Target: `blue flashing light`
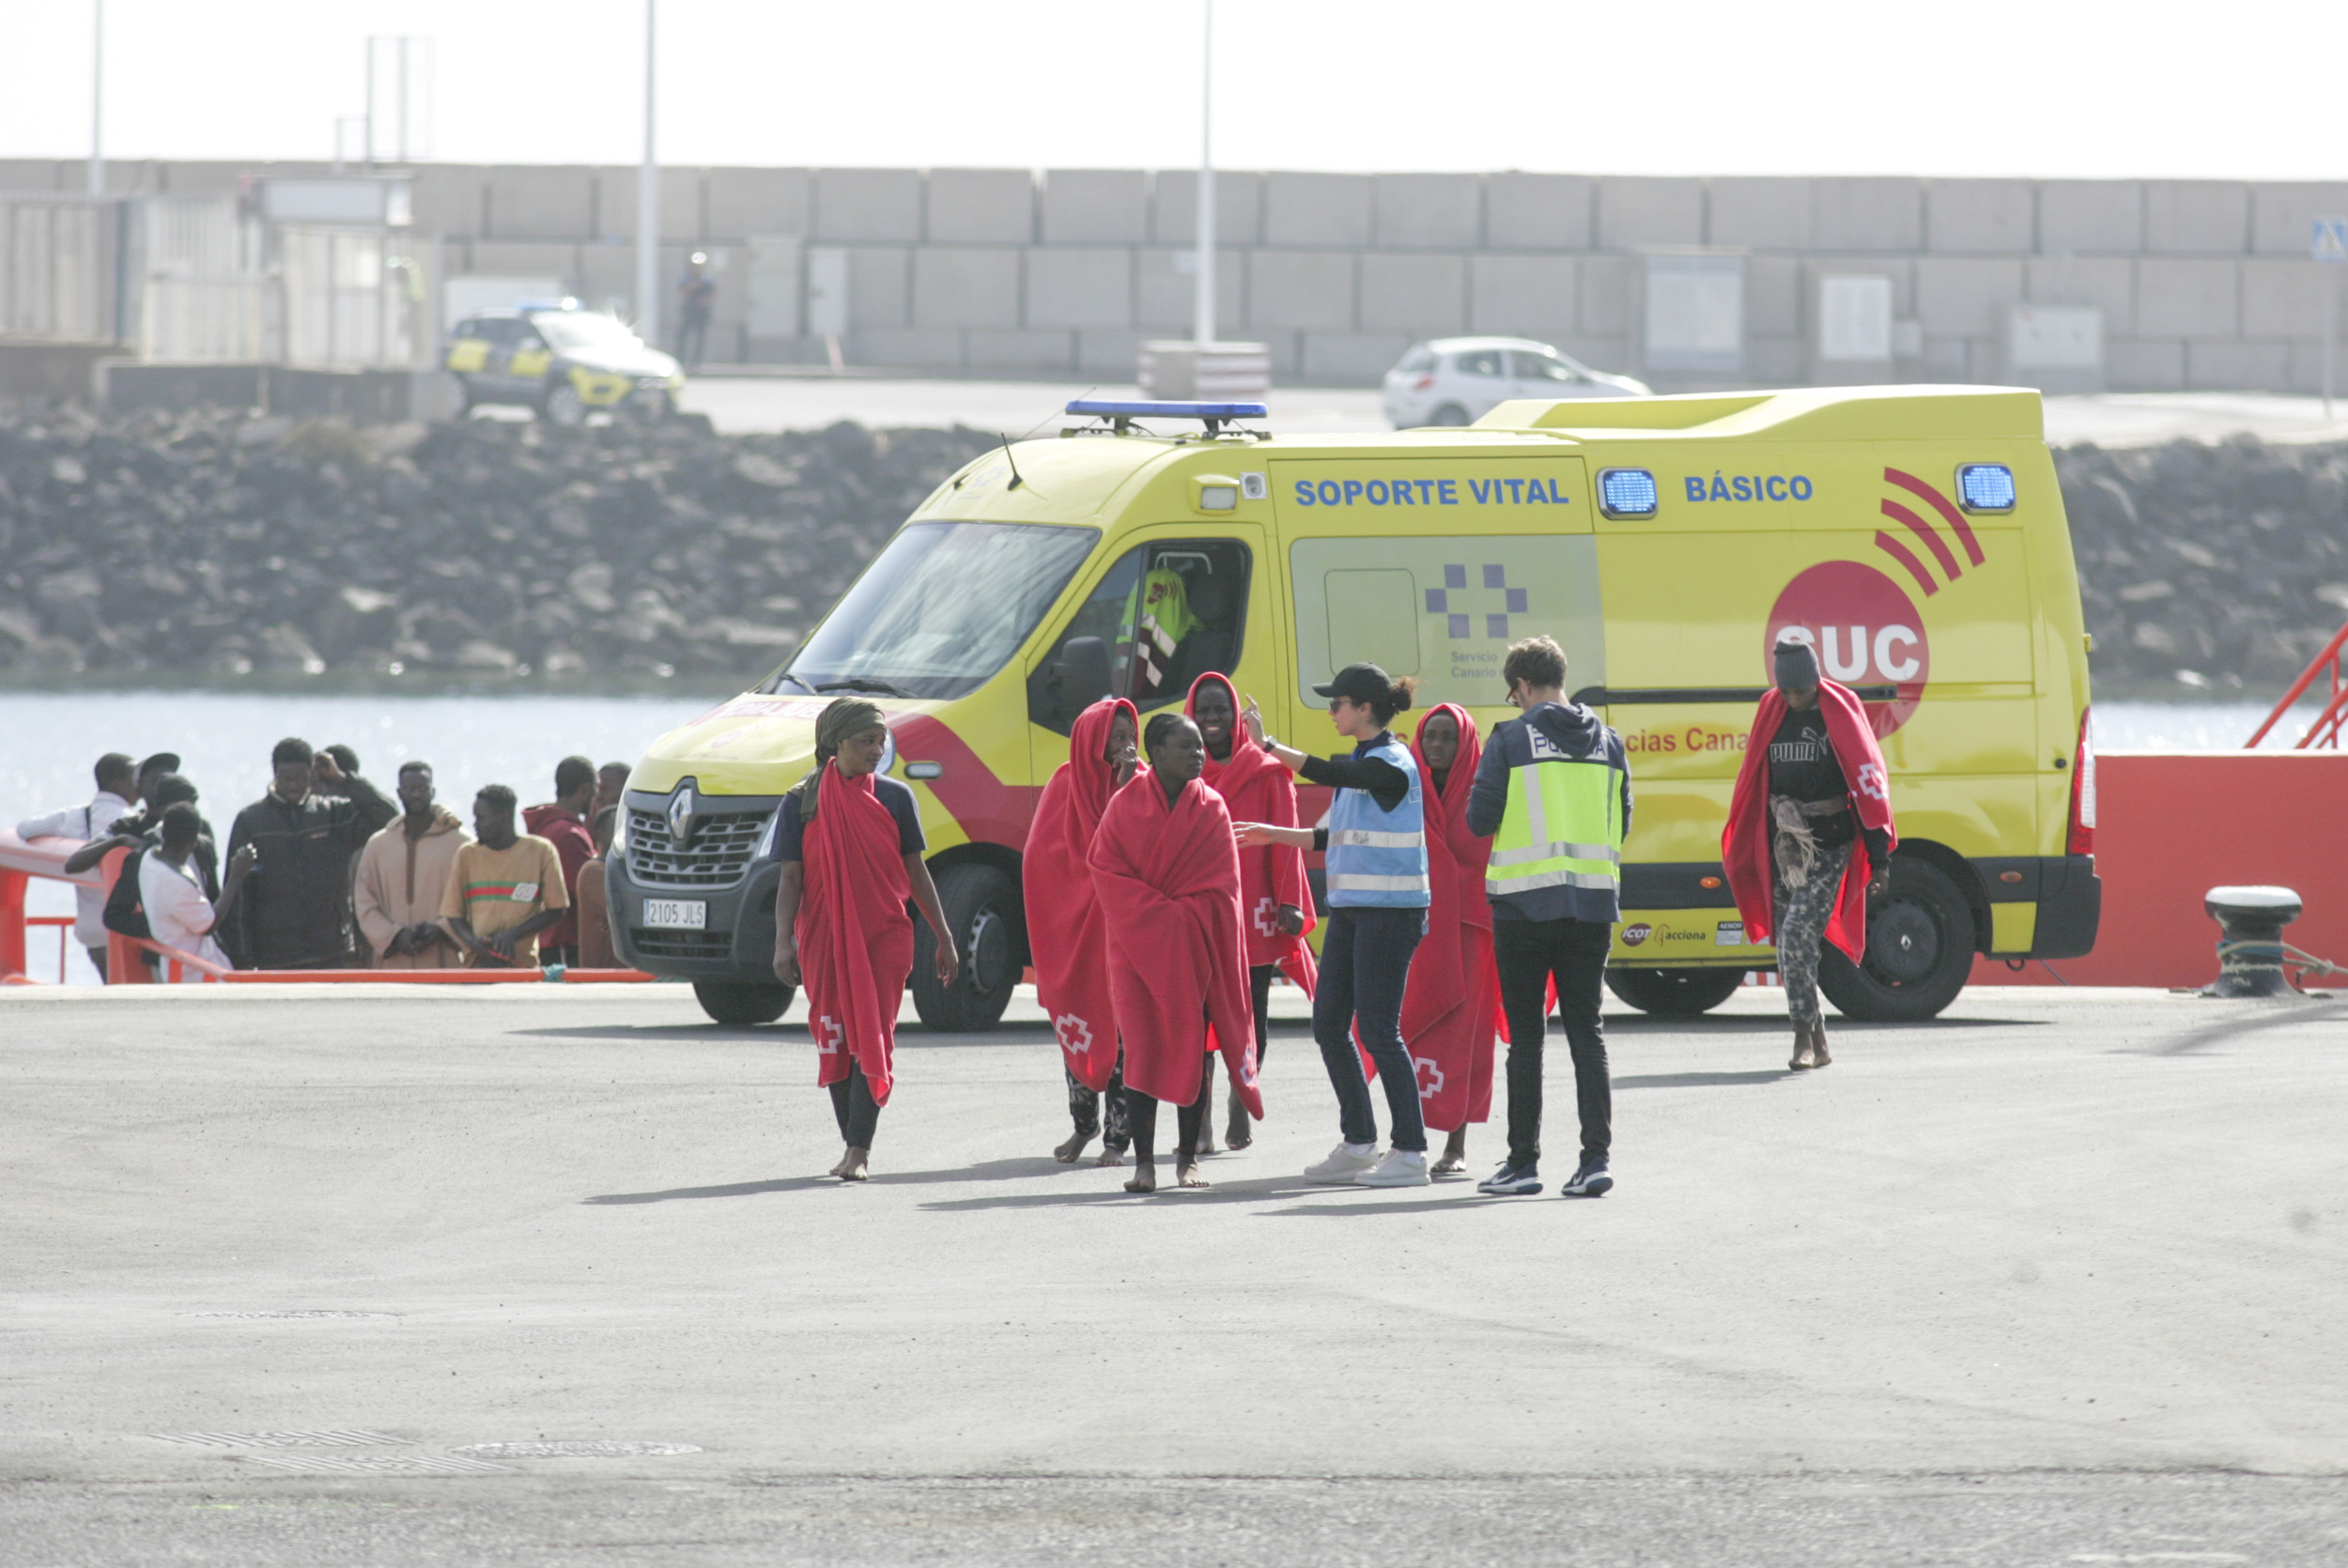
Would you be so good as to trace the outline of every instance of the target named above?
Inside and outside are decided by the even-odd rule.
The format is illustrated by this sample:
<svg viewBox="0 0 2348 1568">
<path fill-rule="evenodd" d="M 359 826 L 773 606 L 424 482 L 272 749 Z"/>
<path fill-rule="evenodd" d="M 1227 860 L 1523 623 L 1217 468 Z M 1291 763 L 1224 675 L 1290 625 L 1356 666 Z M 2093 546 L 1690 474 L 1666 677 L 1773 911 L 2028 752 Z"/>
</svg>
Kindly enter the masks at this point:
<svg viewBox="0 0 2348 1568">
<path fill-rule="evenodd" d="M 540 299 L 517 300 L 513 308 L 518 312 L 555 311 L 579 311 L 581 307 L 577 298 L 566 298 L 557 299 Z"/>
<path fill-rule="evenodd" d="M 2000 513 L 2013 511 L 2017 503 L 2017 490 L 2012 470 L 2003 464 L 1975 464 L 1959 467 L 1958 484 L 1962 505 L 1967 512 Z"/>
<path fill-rule="evenodd" d="M 1599 473 L 1600 509 L 1610 518 L 1647 517 L 1655 515 L 1659 507 L 1659 491 L 1651 471 L 1636 469 L 1609 469 Z"/>
<path fill-rule="evenodd" d="M 1268 406 L 1255 402 L 1148 401 L 1124 401 L 1080 399 L 1066 404 L 1067 414 L 1120 419 L 1148 418 L 1197 419 L 1215 421 L 1268 418 Z"/>
</svg>

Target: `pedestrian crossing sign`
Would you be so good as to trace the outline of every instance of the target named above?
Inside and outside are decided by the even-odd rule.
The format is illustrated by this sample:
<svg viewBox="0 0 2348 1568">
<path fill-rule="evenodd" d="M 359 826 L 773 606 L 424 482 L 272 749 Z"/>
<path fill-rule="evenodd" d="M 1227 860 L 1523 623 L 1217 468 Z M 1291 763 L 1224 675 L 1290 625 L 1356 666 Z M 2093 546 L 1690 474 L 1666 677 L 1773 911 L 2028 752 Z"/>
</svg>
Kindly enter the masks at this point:
<svg viewBox="0 0 2348 1568">
<path fill-rule="evenodd" d="M 2318 217 L 2312 221 L 2311 258 L 2320 262 L 2348 263 L 2348 217 Z"/>
</svg>

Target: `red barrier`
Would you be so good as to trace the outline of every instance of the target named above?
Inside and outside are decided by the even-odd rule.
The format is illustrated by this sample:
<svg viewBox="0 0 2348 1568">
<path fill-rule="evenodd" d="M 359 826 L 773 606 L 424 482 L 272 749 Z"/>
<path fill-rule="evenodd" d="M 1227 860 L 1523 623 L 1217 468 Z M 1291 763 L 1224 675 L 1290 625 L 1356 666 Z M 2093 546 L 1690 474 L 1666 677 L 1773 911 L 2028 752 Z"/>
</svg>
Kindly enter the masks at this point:
<svg viewBox="0 0 2348 1568">
<path fill-rule="evenodd" d="M 2051 967 L 2034 961 L 2014 974 L 2000 961 L 1976 961 L 1972 983 L 2184 987 L 2206 984 L 2217 975 L 2217 928 L 2201 908 L 2204 893 L 2218 885 L 2273 884 L 2295 888 L 2306 901 L 2305 915 L 2285 933 L 2292 945 L 2337 963 L 2348 959 L 2348 754 L 2310 750 L 2286 753 L 2102 754 L 2097 758 L 2098 814 L 2095 845 L 2103 887 L 2102 922 L 2094 952 L 2081 959 L 2053 961 Z"/>
</svg>

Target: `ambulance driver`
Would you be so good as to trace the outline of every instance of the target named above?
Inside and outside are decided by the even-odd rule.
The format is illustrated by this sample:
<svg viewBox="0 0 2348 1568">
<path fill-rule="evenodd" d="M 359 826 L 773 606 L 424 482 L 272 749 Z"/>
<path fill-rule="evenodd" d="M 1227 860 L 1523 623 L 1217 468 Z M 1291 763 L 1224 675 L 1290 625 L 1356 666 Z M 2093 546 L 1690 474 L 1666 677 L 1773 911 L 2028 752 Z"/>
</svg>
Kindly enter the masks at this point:
<svg viewBox="0 0 2348 1568">
<path fill-rule="evenodd" d="M 1847 687 L 1822 677 L 1815 650 L 1804 641 L 1782 639 L 1773 650 L 1775 687 L 1763 695 L 1737 780 L 1722 841 L 1724 867 L 1750 941 L 1774 941 L 1795 1037 L 1790 1067 L 1801 1070 L 1831 1064 L 1815 984 L 1822 940 L 1831 940 L 1856 963 L 1865 951 L 1868 898 L 1886 892 L 1895 838 L 1884 761 L 1861 702 Z"/>
<path fill-rule="evenodd" d="M 1241 851 L 1242 905 L 1259 1071 L 1268 1047 L 1270 990 L 1275 971 L 1282 971 L 1309 996 L 1316 991 L 1316 962 L 1305 938 L 1313 924 L 1304 851 L 1283 843 Z M 1204 781 L 1221 796 L 1233 819 L 1293 828 L 1299 821 L 1293 775 L 1239 727 L 1237 693 L 1226 676 L 1212 672 L 1200 675 L 1191 687 L 1185 710 L 1199 728 L 1206 750 Z M 1231 1085 L 1226 1142 L 1235 1151 L 1252 1144 L 1252 1130 L 1236 1084 Z M 1211 1118 L 1201 1144 L 1201 1152 L 1213 1153 Z"/>
<path fill-rule="evenodd" d="M 1105 699 L 1083 710 L 1072 727 L 1069 759 L 1045 786 L 1027 838 L 1022 867 L 1028 935 L 1040 1003 L 1050 1019 L 1062 1060 L 1074 1132 L 1053 1151 L 1058 1163 L 1074 1163 L 1096 1133 L 1104 1139 L 1099 1165 L 1118 1166 L 1130 1141 L 1121 1077 L 1118 1071 L 1119 1036 L 1107 976 L 1104 915 L 1092 889 L 1089 860 L 1092 840 L 1110 798 L 1136 771 L 1137 714 L 1123 699 Z"/>
<path fill-rule="evenodd" d="M 1410 706 L 1415 681 L 1394 682 L 1376 665 L 1357 662 L 1314 690 L 1326 697 L 1336 731 L 1356 743 L 1352 758 L 1314 759 L 1262 737 L 1260 715 L 1251 702 L 1244 716 L 1252 737 L 1305 778 L 1337 790 L 1324 827 L 1306 830 L 1246 822 L 1235 830 L 1243 849 L 1275 843 L 1325 850 L 1330 912 L 1314 1008 L 1314 1032 L 1338 1100 L 1342 1141 L 1327 1158 L 1305 1170 L 1307 1178 L 1321 1184 L 1422 1185 L 1429 1181 L 1424 1125 L 1415 1077 L 1398 1025 L 1412 957 L 1426 930 L 1429 888 L 1420 776 L 1413 756 L 1386 728 L 1396 713 Z M 1376 1064 L 1392 1117 L 1392 1148 L 1382 1161 L 1377 1153 L 1374 1113 L 1354 1035 Z"/>
<path fill-rule="evenodd" d="M 816 720 L 816 767 L 786 795 L 780 811 L 777 857 L 783 863 L 777 899 L 776 977 L 785 985 L 806 984 L 810 1027 L 819 1050 L 819 1084 L 828 1086 L 846 1150 L 829 1174 L 844 1181 L 864 1181 L 878 1115 L 892 1090 L 893 1029 L 913 961 L 914 932 L 905 906 L 909 896 L 936 936 L 935 970 L 940 985 L 950 984 L 957 968 L 957 953 L 921 853 L 925 846 L 910 788 L 876 774 L 888 742 L 883 713 L 871 702 L 842 697 L 827 706 Z"/>
<path fill-rule="evenodd" d="M 1221 798 L 1199 779 L 1206 753 L 1198 730 L 1186 716 L 1161 712 L 1143 732 L 1149 764 L 1110 799 L 1089 856 L 1092 881 L 1104 917 L 1110 990 L 1123 1045 L 1123 1074 L 1135 1167 L 1126 1191 L 1143 1194 L 1155 1191 L 1154 1133 L 1158 1101 L 1180 1106 L 1177 1179 L 1183 1189 L 1206 1186 L 1197 1172 L 1197 1135 L 1207 1114 L 1207 1051 L 1219 1050 L 1248 1115 L 1261 1117 L 1241 924 L 1239 866 L 1230 820 Z"/>
<path fill-rule="evenodd" d="M 1489 1119 L 1501 1005 L 1493 950 L 1492 917 L 1484 884 L 1492 844 L 1467 827 L 1467 806 L 1482 753 L 1477 728 L 1464 709 L 1445 702 L 1421 718 L 1413 748 L 1424 783 L 1430 899 L 1428 933 L 1413 959 L 1399 1021 L 1413 1066 L 1418 1068 L 1423 1114 L 1429 1127 L 1448 1131 L 1447 1146 L 1430 1173 L 1441 1176 L 1465 1171 L 1467 1125 Z"/>
</svg>

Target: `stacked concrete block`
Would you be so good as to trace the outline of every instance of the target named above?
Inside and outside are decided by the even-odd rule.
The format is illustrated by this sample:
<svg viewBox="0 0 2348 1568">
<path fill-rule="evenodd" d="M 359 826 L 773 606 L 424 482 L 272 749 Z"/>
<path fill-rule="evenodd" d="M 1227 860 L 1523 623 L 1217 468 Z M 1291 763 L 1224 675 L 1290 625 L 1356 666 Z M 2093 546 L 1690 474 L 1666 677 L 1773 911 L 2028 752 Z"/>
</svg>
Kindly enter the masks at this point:
<svg viewBox="0 0 2348 1568">
<path fill-rule="evenodd" d="M 1135 256 L 1135 324 L 1147 335 L 1189 335 L 1193 330 L 1196 294 L 1195 252 L 1147 248 Z M 1228 336 L 1250 320 L 1247 289 L 1248 256 L 1246 252 L 1219 248 L 1215 259 L 1218 328 Z"/>
<path fill-rule="evenodd" d="M 852 333 L 873 330 L 900 329 L 910 325 L 912 252 L 904 248 L 886 246 L 848 247 L 849 322 Z"/>
<path fill-rule="evenodd" d="M 1265 176 L 1257 173 L 1232 170 L 1214 173 L 1217 245 L 1246 247 L 1261 242 Z M 1151 178 L 1151 239 L 1162 245 L 1181 246 L 1197 242 L 1197 177 L 1194 171 L 1160 171 Z"/>
<path fill-rule="evenodd" d="M 1371 243 L 1373 183 L 1370 176 L 1275 172 L 1264 176 L 1264 243 L 1274 246 L 1364 248 Z"/>
<path fill-rule="evenodd" d="M 1923 181 L 1905 177 L 1822 177 L 1812 182 L 1813 245 L 1820 253 L 1918 252 L 1923 248 Z"/>
<path fill-rule="evenodd" d="M 1797 252 L 1809 247 L 1812 220 L 1812 180 L 1790 177 L 1746 177 L 1716 178 L 1708 182 L 1706 242 L 1716 247 Z"/>
<path fill-rule="evenodd" d="M 994 243 L 1025 245 L 1036 238 L 1036 191 L 1033 176 L 1023 170 L 936 169 L 926 177 L 926 218 L 923 238 L 932 244 Z"/>
<path fill-rule="evenodd" d="M 1467 256 L 1427 253 L 1383 254 L 1371 251 L 1360 257 L 1358 323 L 1365 331 L 1429 336 L 1464 331 L 1467 320 Z"/>
<path fill-rule="evenodd" d="M 1510 172 L 1491 175 L 1485 180 L 1485 244 L 1493 250 L 1583 251 L 1593 246 L 1597 180 L 1586 176 Z"/>
<path fill-rule="evenodd" d="M 2240 331 L 2240 269 L 2237 262 L 2218 259 L 2147 258 L 2136 263 L 2136 309 L 2132 331 L 2139 337 L 2217 340 L 2235 337 Z"/>
<path fill-rule="evenodd" d="M 1149 239 L 1149 177 L 1137 170 L 1055 170 L 1044 173 L 1040 204 L 1041 240 L 1047 245 L 1103 244 L 1137 245 Z"/>
<path fill-rule="evenodd" d="M 807 235 L 811 229 L 813 186 L 811 171 L 788 168 L 722 167 L 708 169 L 704 180 L 707 240 L 736 243 L 756 235 Z"/>
<path fill-rule="evenodd" d="M 2108 339 L 2105 347 L 2105 377 L 2107 386 L 2126 391 L 2157 392 L 2182 390 L 2186 385 L 2186 346 L 2182 340 L 2132 338 Z"/>
<path fill-rule="evenodd" d="M 2289 384 L 2292 352 L 2289 343 L 2225 342 L 2186 342 L 2186 385 L 2189 390 L 2245 391 L 2279 387 Z"/>
<path fill-rule="evenodd" d="M 1924 184 L 1924 236 L 1929 251 L 1940 254 L 2017 255 L 2031 252 L 2035 236 L 2035 199 L 2031 183 L 2021 179 L 1935 179 Z"/>
<path fill-rule="evenodd" d="M 1383 249 L 1423 249 L 1472 251 L 1483 244 L 1483 182 L 1479 176 L 1454 174 L 1413 174 L 1373 176 L 1374 245 Z"/>
<path fill-rule="evenodd" d="M 1155 334 L 1130 329 L 1079 329 L 1075 333 L 1075 354 L 1074 368 L 1079 375 L 1109 384 L 1125 384 L 1134 380 L 1141 343 Z"/>
<path fill-rule="evenodd" d="M 1030 328 L 1127 329 L 1135 321 L 1133 252 L 1120 247 L 1039 247 L 1027 252 L 1025 324 Z"/>
<path fill-rule="evenodd" d="M 2309 259 L 2259 259 L 2241 264 L 2241 330 L 2244 337 L 2254 340 L 2320 339 L 2325 331 L 2326 290 L 2341 290 L 2348 266 L 2319 263 Z M 2305 245 L 2298 256 L 2307 257 Z"/>
<path fill-rule="evenodd" d="M 2287 184 L 2255 184 L 2250 187 L 2251 220 L 2250 249 L 2254 254 L 2299 257 L 2309 256 L 2314 219 L 2348 216 L 2348 182 Z"/>
<path fill-rule="evenodd" d="M 1297 377 L 1305 384 L 1333 385 L 1367 385 L 1377 383 L 1412 346 L 1413 336 L 1407 333 L 1380 333 L 1303 332 L 1296 366 Z"/>
<path fill-rule="evenodd" d="M 659 170 L 660 238 L 663 243 L 689 245 L 705 238 L 703 172 L 699 168 L 664 166 Z M 636 166 L 608 166 L 595 171 L 595 233 L 604 238 L 623 238 L 632 242 L 636 235 L 638 190 L 641 172 Z M 492 191 L 492 213 L 499 238 L 510 238 L 499 200 L 502 191 Z M 527 238 L 550 238 L 533 231 Z"/>
<path fill-rule="evenodd" d="M 2040 183 L 2037 192 L 2037 248 L 2043 254 L 2131 254 L 2142 249 L 2144 237 L 2144 183 L 2122 180 L 2058 180 Z"/>
<path fill-rule="evenodd" d="M 1277 330 L 1352 329 L 1355 322 L 1355 256 L 1348 252 L 1285 251 L 1260 250 L 1248 253 L 1246 323 L 1257 333 Z"/>
<path fill-rule="evenodd" d="M 61 184 L 61 161 L 47 159 L 0 159 L 0 193 L 51 193 L 66 188 Z M 173 165 L 174 172 L 185 165 Z"/>
<path fill-rule="evenodd" d="M 1754 255 L 1747 257 L 1745 290 L 1746 377 L 1762 386 L 1796 384 L 1804 378 L 1808 362 L 1800 262 L 1789 255 Z"/>
<path fill-rule="evenodd" d="M 499 166 L 488 171 L 479 229 L 470 231 L 483 238 L 526 240 L 579 240 L 608 233 L 634 233 L 635 218 L 632 205 L 620 220 L 608 215 L 600 226 L 597 222 L 597 171 L 583 165 L 528 167 Z"/>
<path fill-rule="evenodd" d="M 927 246 L 913 252 L 912 324 L 918 327 L 1012 329 L 1021 325 L 1021 254 L 1017 249 Z"/>
<path fill-rule="evenodd" d="M 1076 337 L 1073 331 L 1043 331 L 1025 329 L 972 329 L 965 331 L 963 367 L 974 370 L 1032 372 L 1052 371 L 1064 372 L 1074 367 Z"/>
<path fill-rule="evenodd" d="M 562 280 L 562 287 L 576 294 L 585 276 L 579 259 L 580 246 L 565 242 L 476 240 L 466 246 L 461 267 L 450 266 L 452 271 L 504 277 L 548 277 Z M 627 249 L 632 267 L 633 247 Z"/>
<path fill-rule="evenodd" d="M 2249 192 L 2247 186 L 2230 181 L 2164 180 L 2145 183 L 2144 250 L 2156 254 L 2230 255 L 2246 252 L 2249 238 Z"/>
<path fill-rule="evenodd" d="M 1627 345 L 1635 331 L 1637 285 L 1634 257 L 1597 254 L 1581 258 L 1578 320 L 1580 337 L 1586 339 L 1614 340 Z M 1622 358 L 1618 349 L 1616 356 L 1618 369 Z"/>
<path fill-rule="evenodd" d="M 917 170 L 826 169 L 815 171 L 811 238 L 825 244 L 917 243 L 922 238 L 923 178 Z"/>
<path fill-rule="evenodd" d="M 2021 260 L 1927 255 L 1915 260 L 1916 302 L 1915 315 L 1927 337 L 1997 340 L 2004 333 L 2007 309 L 2026 299 L 2024 265 Z"/>
<path fill-rule="evenodd" d="M 2107 337 L 2131 332 L 2135 316 L 2135 262 L 2124 256 L 2065 255 L 2034 258 L 2027 264 L 2025 285 L 2028 300 L 2038 304 L 2092 306 L 2102 311 Z"/>
<path fill-rule="evenodd" d="M 1691 178 L 1606 177 L 1596 181 L 1597 246 L 1607 251 L 1633 251 L 1648 247 L 1698 245 L 1705 241 L 1705 193 L 1703 181 Z"/>
<path fill-rule="evenodd" d="M 430 164 L 418 167 L 410 176 L 411 217 L 417 231 L 442 237 L 472 237 L 485 233 L 486 195 L 492 171 L 485 166 L 457 164 Z"/>
<path fill-rule="evenodd" d="M 1467 330 L 1480 335 L 1523 336 L 1552 342 L 1579 333 L 1578 274 L 1583 262 L 1570 255 L 1480 254 L 1469 260 L 1470 314 Z"/>
</svg>

